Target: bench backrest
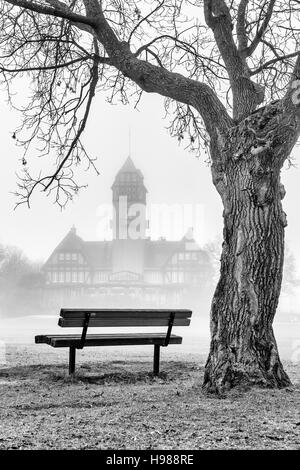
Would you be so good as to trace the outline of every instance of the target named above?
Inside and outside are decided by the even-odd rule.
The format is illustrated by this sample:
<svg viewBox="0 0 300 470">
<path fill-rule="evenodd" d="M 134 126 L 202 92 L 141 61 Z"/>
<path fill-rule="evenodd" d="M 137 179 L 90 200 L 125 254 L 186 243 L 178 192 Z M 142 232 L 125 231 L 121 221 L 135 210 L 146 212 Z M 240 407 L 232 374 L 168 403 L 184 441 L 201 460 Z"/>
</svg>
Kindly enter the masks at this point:
<svg viewBox="0 0 300 470">
<path fill-rule="evenodd" d="M 188 326 L 190 323 L 192 311 L 185 309 L 67 309 L 63 308 L 60 312 L 60 316 L 58 324 L 62 327 L 84 327 L 87 318 L 89 316 L 88 327 L 133 327 L 156 326 L 169 326 L 171 317 L 173 326 Z"/>
</svg>

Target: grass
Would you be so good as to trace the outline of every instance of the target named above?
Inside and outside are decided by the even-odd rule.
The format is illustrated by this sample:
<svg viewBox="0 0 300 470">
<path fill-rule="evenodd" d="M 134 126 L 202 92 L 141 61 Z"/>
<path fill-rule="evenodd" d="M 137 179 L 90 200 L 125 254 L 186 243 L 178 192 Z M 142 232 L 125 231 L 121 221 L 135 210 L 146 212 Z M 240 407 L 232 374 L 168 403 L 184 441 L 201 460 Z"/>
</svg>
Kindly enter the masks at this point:
<svg viewBox="0 0 300 470">
<path fill-rule="evenodd" d="M 254 389 L 250 390 L 235 389 L 222 399 L 209 397 L 200 392 L 204 366 L 203 357 L 195 355 L 190 357 L 171 352 L 165 353 L 162 359 L 160 376 L 156 378 L 152 374 L 151 352 L 144 354 L 134 351 L 120 355 L 120 348 L 116 354 L 97 350 L 84 351 L 79 361 L 76 377 L 72 379 L 67 375 L 66 352 L 54 350 L 46 346 L 41 348 L 20 345 L 8 351 L 8 366 L 0 371 L 0 449 L 183 449 L 300 449 L 300 389 L 299 376 L 300 364 L 286 363 L 286 368 L 294 383 L 293 387 L 281 390 Z"/>
</svg>

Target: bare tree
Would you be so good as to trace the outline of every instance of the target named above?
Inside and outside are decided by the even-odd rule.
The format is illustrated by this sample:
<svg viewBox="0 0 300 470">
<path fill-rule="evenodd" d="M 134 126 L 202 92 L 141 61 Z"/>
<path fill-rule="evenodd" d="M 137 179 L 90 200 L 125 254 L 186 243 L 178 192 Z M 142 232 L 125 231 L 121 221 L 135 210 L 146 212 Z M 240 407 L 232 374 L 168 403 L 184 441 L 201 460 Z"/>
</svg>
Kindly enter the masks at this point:
<svg viewBox="0 0 300 470">
<path fill-rule="evenodd" d="M 23 162 L 25 171 L 18 192 L 22 202 L 29 202 L 32 192 L 37 188 L 53 193 L 62 206 L 80 188 L 74 179 L 74 166 L 84 159 L 94 164 L 82 145 L 82 134 L 86 125 L 93 97 L 97 90 L 110 93 L 109 99 L 125 102 L 134 94 L 138 100 L 142 92 L 161 94 L 166 98 L 166 107 L 173 117 L 170 131 L 181 139 L 188 137 L 191 148 L 202 148 L 210 154 L 213 182 L 224 204 L 224 235 L 220 278 L 213 299 L 211 311 L 211 347 L 205 370 L 204 389 L 219 393 L 241 382 L 281 388 L 291 383 L 280 362 L 272 327 L 281 287 L 286 219 L 281 203 L 285 192 L 280 180 L 280 172 L 299 136 L 300 99 L 299 18 L 300 4 L 299 0 L 230 0 L 159 0 L 155 1 L 111 0 L 0 0 L 1 12 L 0 45 L 2 78 L 12 103 L 14 78 L 25 75 L 30 83 L 31 99 L 22 107 L 23 123 L 13 136 L 25 149 Z M 34 176 L 28 170 L 27 159 L 37 144 L 39 155 L 56 155 L 55 171 Z"/>
<path fill-rule="evenodd" d="M 45 276 L 41 269 L 41 264 L 37 262 L 33 262 L 28 259 L 21 250 L 13 246 L 0 246 L 0 314 L 11 316 L 31 314 L 38 312 L 45 311 L 46 306 L 44 300 L 41 289 L 45 283 Z"/>
</svg>

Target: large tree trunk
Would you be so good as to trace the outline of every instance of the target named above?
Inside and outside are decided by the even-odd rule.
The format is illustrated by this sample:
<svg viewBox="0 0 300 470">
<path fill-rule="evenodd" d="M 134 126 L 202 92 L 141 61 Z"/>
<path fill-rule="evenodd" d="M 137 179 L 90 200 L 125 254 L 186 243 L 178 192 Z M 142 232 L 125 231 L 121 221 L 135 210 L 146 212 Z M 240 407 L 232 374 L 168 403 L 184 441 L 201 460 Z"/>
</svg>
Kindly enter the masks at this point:
<svg viewBox="0 0 300 470">
<path fill-rule="evenodd" d="M 275 139 L 265 140 L 266 135 L 271 136 L 269 122 L 263 126 L 261 113 L 257 113 L 234 129 L 223 146 L 219 162 L 213 169 L 214 182 L 222 198 L 224 206 L 224 235 L 220 279 L 213 299 L 211 313 L 211 347 L 205 370 L 204 389 L 211 392 L 219 393 L 238 384 L 244 384 L 274 387 L 288 386 L 290 381 L 281 364 L 272 325 L 278 302 L 281 287 L 284 252 L 284 229 L 286 225 L 286 218 L 282 208 L 281 200 L 284 195 L 284 189 L 280 181 L 280 169 L 289 152 L 290 142 L 283 144 L 277 131 Z M 264 135 L 258 130 L 264 128 Z M 288 133 L 284 134 L 288 140 Z"/>
</svg>

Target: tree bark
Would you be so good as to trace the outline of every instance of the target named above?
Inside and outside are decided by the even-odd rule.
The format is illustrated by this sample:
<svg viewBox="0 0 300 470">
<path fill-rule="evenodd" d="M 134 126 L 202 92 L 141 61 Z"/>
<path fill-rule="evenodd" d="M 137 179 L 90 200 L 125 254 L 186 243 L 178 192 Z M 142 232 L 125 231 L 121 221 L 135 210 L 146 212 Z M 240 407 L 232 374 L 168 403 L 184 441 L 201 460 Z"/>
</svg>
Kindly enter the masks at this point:
<svg viewBox="0 0 300 470">
<path fill-rule="evenodd" d="M 210 353 L 206 364 L 203 388 L 207 391 L 219 394 L 238 384 L 257 385 L 269 387 L 282 387 L 290 385 L 290 381 L 281 364 L 272 325 L 278 302 L 281 287 L 284 253 L 284 229 L 286 225 L 286 218 L 281 202 L 285 192 L 280 180 L 280 171 L 283 163 L 289 154 L 297 124 L 297 119 L 285 117 L 279 105 L 275 104 L 262 109 L 246 119 L 230 132 L 220 152 L 218 165 L 212 165 L 214 183 L 222 198 L 224 209 L 224 237 L 220 276 L 211 306 L 211 340 Z M 218 149 L 217 145 L 211 150 L 217 153 Z"/>
</svg>

